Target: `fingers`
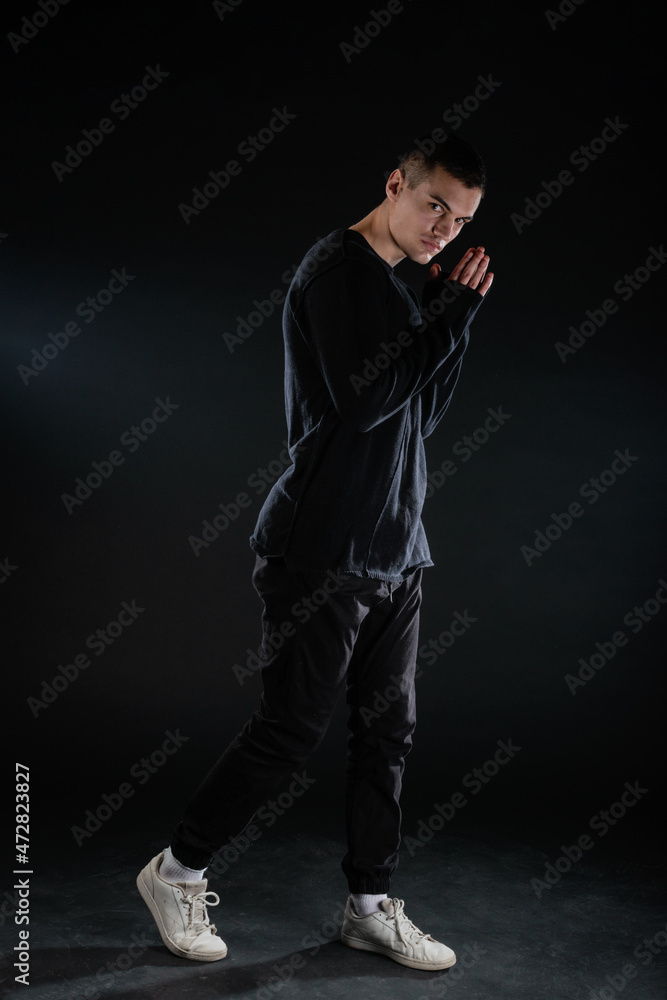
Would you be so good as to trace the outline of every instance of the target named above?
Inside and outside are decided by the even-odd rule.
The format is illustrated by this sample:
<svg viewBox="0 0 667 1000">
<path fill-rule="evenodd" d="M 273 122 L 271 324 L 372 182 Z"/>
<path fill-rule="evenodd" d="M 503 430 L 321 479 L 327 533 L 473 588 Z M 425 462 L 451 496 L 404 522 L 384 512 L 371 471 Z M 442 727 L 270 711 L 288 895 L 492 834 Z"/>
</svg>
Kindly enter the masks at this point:
<svg viewBox="0 0 667 1000">
<path fill-rule="evenodd" d="M 467 283 L 467 279 L 474 273 L 478 262 L 484 254 L 484 247 L 478 247 L 469 249 L 452 271 L 450 275 L 450 280 L 458 280 L 465 279 L 463 283 Z"/>
<path fill-rule="evenodd" d="M 478 286 L 482 283 L 487 271 L 489 265 L 490 259 L 487 254 L 483 254 L 478 260 L 476 268 L 467 283 L 468 287 L 477 290 Z"/>
<path fill-rule="evenodd" d="M 488 272 L 480 286 L 476 289 L 478 293 L 484 296 L 491 286 L 494 276 L 493 272 Z"/>
<path fill-rule="evenodd" d="M 474 255 L 474 250 L 470 249 L 462 258 L 449 275 L 449 280 L 458 280 L 461 273 L 466 265 L 468 265 Z"/>
<path fill-rule="evenodd" d="M 475 290 L 479 290 L 481 294 L 485 294 L 489 287 L 491 282 L 486 283 L 486 274 L 490 260 L 489 255 L 484 252 L 484 247 L 480 246 L 476 248 L 470 248 L 450 274 L 450 280 L 454 280 Z"/>
</svg>

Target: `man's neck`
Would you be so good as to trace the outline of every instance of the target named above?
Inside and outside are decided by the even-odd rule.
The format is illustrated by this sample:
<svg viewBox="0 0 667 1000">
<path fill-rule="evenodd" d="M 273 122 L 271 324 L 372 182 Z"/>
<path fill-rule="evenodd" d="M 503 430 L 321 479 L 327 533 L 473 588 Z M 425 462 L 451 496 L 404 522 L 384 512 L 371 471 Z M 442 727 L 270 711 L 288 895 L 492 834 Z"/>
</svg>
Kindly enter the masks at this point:
<svg viewBox="0 0 667 1000">
<path fill-rule="evenodd" d="M 357 223 L 349 227 L 349 229 L 359 232 L 367 241 L 376 253 L 386 261 L 393 268 L 406 256 L 396 244 L 389 230 L 388 220 L 383 204 L 374 209 L 365 217 Z"/>
</svg>

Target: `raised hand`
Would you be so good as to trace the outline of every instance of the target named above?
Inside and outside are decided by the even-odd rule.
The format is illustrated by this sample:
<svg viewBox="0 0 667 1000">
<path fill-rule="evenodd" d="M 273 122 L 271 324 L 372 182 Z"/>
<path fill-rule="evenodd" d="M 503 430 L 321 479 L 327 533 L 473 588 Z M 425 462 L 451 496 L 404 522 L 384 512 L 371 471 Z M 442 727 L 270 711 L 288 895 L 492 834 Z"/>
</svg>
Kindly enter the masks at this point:
<svg viewBox="0 0 667 1000">
<path fill-rule="evenodd" d="M 484 251 L 484 247 L 470 248 L 454 268 L 449 276 L 450 279 L 477 291 L 483 297 L 491 286 L 494 274 L 487 270 L 490 260 L 489 256 Z M 428 280 L 437 278 L 441 271 L 440 264 L 434 263 L 431 267 Z"/>
</svg>

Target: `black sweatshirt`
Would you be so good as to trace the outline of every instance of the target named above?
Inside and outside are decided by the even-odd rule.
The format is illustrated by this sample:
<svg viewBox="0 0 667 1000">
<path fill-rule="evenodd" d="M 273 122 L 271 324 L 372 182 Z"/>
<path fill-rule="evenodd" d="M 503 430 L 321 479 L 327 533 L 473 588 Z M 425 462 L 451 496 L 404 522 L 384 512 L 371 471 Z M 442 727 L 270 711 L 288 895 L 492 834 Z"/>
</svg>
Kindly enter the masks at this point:
<svg viewBox="0 0 667 1000">
<path fill-rule="evenodd" d="M 321 573 L 331 569 L 398 583 L 419 567 L 433 566 L 421 516 L 427 485 L 424 440 L 433 432 L 450 403 L 469 338 L 468 326 L 484 299 L 478 292 L 441 277 L 425 284 L 421 311 L 416 293 L 400 280 L 358 231 L 339 228 L 309 249 L 291 283 L 283 310 L 283 332 L 285 348 L 285 398 L 289 451 L 292 463 L 272 487 L 259 514 L 250 545 L 261 556 L 282 555 L 289 568 Z"/>
</svg>

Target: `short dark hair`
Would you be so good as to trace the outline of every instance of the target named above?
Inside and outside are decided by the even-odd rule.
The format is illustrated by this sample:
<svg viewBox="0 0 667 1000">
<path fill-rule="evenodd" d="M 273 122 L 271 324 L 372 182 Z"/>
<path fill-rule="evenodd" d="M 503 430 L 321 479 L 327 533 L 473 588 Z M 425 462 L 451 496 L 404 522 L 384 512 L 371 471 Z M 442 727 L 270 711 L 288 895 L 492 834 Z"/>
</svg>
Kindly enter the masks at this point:
<svg viewBox="0 0 667 1000">
<path fill-rule="evenodd" d="M 436 142 L 431 134 L 415 139 L 412 146 L 399 157 L 398 167 L 405 176 L 408 187 L 413 189 L 425 180 L 436 167 L 441 167 L 470 189 L 479 188 L 484 195 L 486 184 L 486 171 L 484 163 L 480 155 L 469 143 L 453 133 L 438 130 L 444 137 Z"/>
</svg>

